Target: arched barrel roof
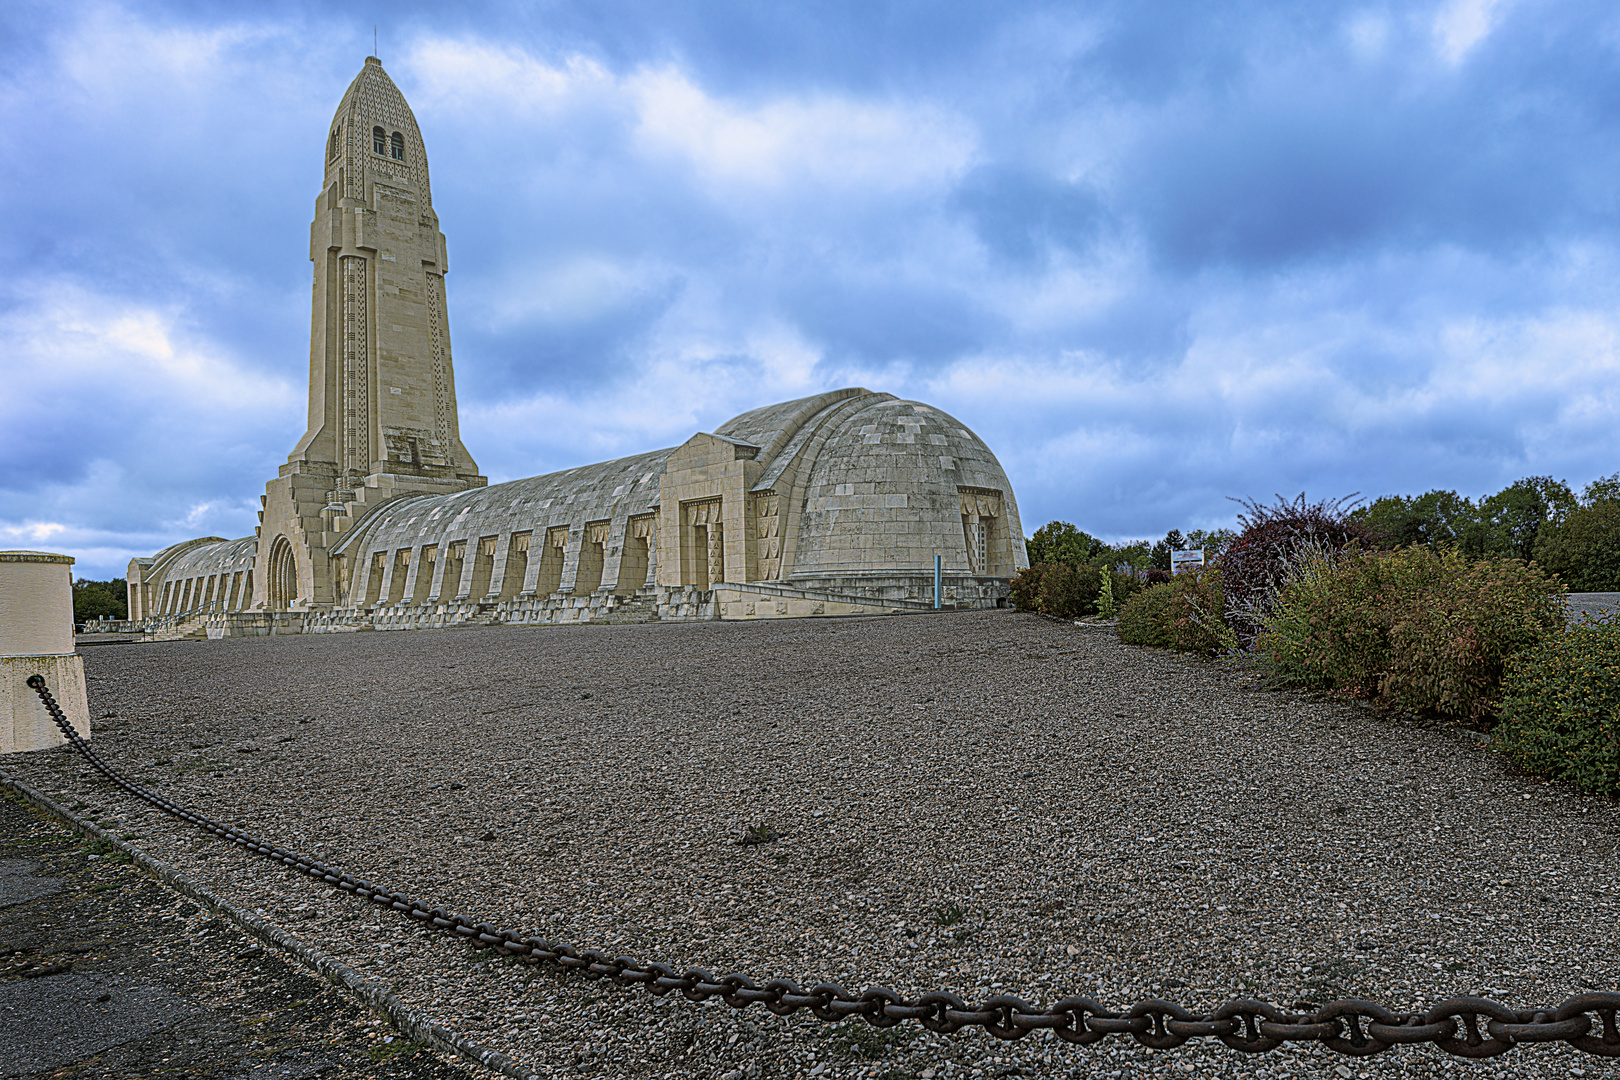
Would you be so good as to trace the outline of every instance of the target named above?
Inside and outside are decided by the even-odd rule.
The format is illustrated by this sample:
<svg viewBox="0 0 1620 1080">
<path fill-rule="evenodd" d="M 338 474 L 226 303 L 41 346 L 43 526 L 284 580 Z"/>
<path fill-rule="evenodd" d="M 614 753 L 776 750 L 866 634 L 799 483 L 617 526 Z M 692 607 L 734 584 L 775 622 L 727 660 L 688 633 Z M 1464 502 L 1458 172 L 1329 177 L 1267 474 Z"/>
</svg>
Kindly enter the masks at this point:
<svg viewBox="0 0 1620 1080">
<path fill-rule="evenodd" d="M 235 540 L 227 540 L 198 544 L 179 554 L 163 571 L 167 580 L 202 577 L 251 569 L 256 551 L 256 537 L 249 536 Z"/>
<path fill-rule="evenodd" d="M 994 522 L 991 535 L 999 537 L 994 576 L 1008 576 L 1024 563 L 1021 526 L 1011 485 L 991 450 L 958 420 L 931 406 L 853 387 L 750 411 L 726 421 L 714 434 L 760 449 L 750 457 L 762 467 L 750 490 L 783 498 L 797 530 L 795 549 L 784 568 L 789 578 L 930 573 L 937 553 L 950 574 L 973 573 L 964 536 L 964 515 L 970 511 Z M 332 550 L 357 566 L 378 553 L 604 521 L 620 522 L 658 509 L 661 479 L 672 450 L 666 449 L 477 489 L 441 495 L 408 495 L 389 502 L 361 521 Z"/>
<path fill-rule="evenodd" d="M 366 553 L 575 524 L 587 521 L 619 519 L 650 512 L 658 498 L 660 474 L 671 449 L 667 449 L 452 494 L 408 496 L 385 504 L 334 547 L 334 553 L 362 557 Z"/>
</svg>

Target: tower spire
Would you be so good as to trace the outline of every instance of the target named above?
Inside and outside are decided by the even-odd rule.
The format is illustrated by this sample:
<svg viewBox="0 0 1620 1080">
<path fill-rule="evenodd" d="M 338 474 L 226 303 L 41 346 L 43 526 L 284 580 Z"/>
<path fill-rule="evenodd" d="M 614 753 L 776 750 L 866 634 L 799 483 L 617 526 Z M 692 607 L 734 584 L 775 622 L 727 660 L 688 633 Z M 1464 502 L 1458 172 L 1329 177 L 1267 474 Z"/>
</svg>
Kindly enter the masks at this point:
<svg viewBox="0 0 1620 1080">
<path fill-rule="evenodd" d="M 297 582 L 296 595 L 316 604 L 330 603 L 334 584 L 325 552 L 353 522 L 378 503 L 409 491 L 450 492 L 485 484 L 460 438 L 445 291 L 446 246 L 432 202 L 427 157 L 414 114 L 375 56 L 368 57 L 338 106 L 327 136 L 322 190 L 316 201 L 310 252 L 314 269 L 308 427 L 266 492 L 258 553 L 262 562 L 278 551 L 281 564 L 258 567 L 257 582 Z"/>
</svg>

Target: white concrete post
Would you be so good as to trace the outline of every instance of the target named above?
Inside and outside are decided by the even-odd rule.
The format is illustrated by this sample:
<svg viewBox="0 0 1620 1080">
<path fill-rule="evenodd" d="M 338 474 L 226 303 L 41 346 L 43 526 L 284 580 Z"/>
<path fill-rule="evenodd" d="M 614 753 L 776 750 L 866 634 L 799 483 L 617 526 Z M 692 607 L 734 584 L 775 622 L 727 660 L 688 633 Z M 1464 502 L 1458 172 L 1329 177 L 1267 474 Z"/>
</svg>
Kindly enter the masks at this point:
<svg viewBox="0 0 1620 1080">
<path fill-rule="evenodd" d="M 0 754 L 61 746 L 66 740 L 26 681 L 31 675 L 42 675 L 59 706 L 83 738 L 90 739 L 86 686 L 81 657 L 74 652 L 71 556 L 29 551 L 0 551 Z"/>
</svg>

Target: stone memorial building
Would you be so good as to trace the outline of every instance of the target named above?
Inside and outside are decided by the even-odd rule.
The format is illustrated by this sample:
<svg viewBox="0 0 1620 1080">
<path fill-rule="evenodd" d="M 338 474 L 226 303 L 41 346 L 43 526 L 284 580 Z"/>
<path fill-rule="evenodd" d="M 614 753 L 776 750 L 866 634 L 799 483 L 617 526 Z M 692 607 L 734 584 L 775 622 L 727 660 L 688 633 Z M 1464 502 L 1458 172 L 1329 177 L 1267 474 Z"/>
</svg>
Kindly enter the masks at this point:
<svg viewBox="0 0 1620 1080">
<path fill-rule="evenodd" d="M 459 430 L 446 298 L 447 248 L 432 202 L 427 157 L 413 113 L 376 58 L 368 58 L 338 107 L 325 142 L 325 168 L 309 239 L 314 278 L 307 429 L 261 497 L 260 524 L 251 538 L 198 538 L 129 563 L 129 615 L 151 627 L 211 636 L 431 627 L 470 622 L 532 623 L 873 613 L 933 608 L 936 555 L 942 571 L 941 605 L 954 608 L 1005 605 L 1008 580 L 1026 559 L 1014 494 L 993 453 L 959 421 L 930 406 L 862 389 L 846 389 L 755 409 L 676 447 L 488 487 Z"/>
</svg>

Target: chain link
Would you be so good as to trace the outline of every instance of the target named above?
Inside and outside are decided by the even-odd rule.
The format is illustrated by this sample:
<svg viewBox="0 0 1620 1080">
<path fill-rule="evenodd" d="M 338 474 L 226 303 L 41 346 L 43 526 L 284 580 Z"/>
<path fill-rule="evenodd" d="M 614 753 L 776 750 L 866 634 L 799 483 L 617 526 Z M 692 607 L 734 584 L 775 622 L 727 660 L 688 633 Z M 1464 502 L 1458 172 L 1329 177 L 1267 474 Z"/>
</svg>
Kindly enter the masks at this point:
<svg viewBox="0 0 1620 1080">
<path fill-rule="evenodd" d="M 1292 1042 L 1315 1042 L 1348 1057 L 1371 1056 L 1405 1044 L 1431 1043 L 1447 1053 L 1464 1058 L 1492 1058 L 1525 1043 L 1564 1042 L 1587 1054 L 1620 1058 L 1620 993 L 1584 993 L 1553 1006 L 1516 1010 L 1482 997 L 1459 997 L 1440 1002 L 1426 1012 L 1396 1013 L 1369 1001 L 1337 999 L 1310 1013 L 1292 1013 L 1258 1000 L 1233 1000 L 1206 1014 L 1194 1013 L 1173 1001 L 1145 1000 L 1122 1012 L 1112 1011 L 1090 997 L 1067 997 L 1042 1008 L 1011 994 L 998 994 L 976 1005 L 948 991 L 932 991 L 911 1000 L 881 985 L 854 995 L 837 983 L 821 982 L 807 990 L 791 979 L 775 979 L 761 986 L 743 973 L 718 977 L 699 967 L 679 972 L 665 964 L 585 950 L 471 921 L 226 826 L 135 785 L 100 759 L 69 723 L 39 674 L 26 679 L 67 739 L 95 770 L 133 797 L 242 848 L 428 926 L 528 962 L 644 988 L 660 998 L 674 991 L 695 1002 L 717 998 L 739 1011 L 756 1002 L 780 1017 L 805 1009 L 826 1022 L 857 1016 L 876 1028 L 913 1020 L 931 1031 L 946 1034 L 977 1025 L 999 1040 L 1016 1040 L 1043 1028 L 1070 1045 L 1092 1045 L 1114 1035 L 1127 1035 L 1143 1046 L 1169 1050 L 1195 1038 L 1214 1038 L 1240 1053 L 1262 1053 Z"/>
</svg>

